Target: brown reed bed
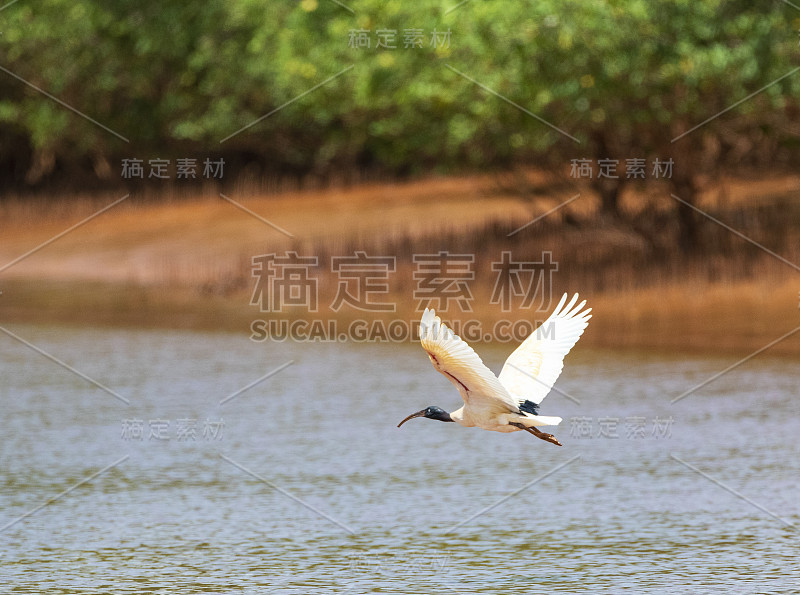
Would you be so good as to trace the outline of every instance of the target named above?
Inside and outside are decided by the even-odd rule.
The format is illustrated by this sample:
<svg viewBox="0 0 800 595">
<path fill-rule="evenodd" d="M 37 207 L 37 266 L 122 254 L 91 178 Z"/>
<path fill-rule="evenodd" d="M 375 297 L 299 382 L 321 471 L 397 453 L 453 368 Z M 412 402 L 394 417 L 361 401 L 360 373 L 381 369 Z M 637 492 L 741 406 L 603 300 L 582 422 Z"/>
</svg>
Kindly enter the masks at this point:
<svg viewBox="0 0 800 595">
<path fill-rule="evenodd" d="M 236 196 L 243 204 L 295 232 L 293 240 L 277 234 L 213 196 L 167 201 L 134 201 L 111 212 L 72 235 L 21 265 L 14 275 L 0 275 L 0 321 L 228 329 L 246 333 L 252 319 L 283 315 L 263 312 L 249 303 L 254 286 L 252 256 L 291 250 L 318 258 L 319 265 L 310 271 L 319 283 L 319 312 L 313 315 L 296 308 L 285 316 L 363 318 L 365 313 L 344 308 L 334 313 L 330 308 L 340 281 L 330 268 L 330 258 L 363 251 L 372 256 L 395 256 L 397 270 L 390 276 L 387 300 L 397 304 L 397 312 L 372 317 L 415 319 L 417 307 L 414 254 L 474 254 L 471 312 L 452 307 L 444 314 L 449 320 L 479 319 L 489 324 L 503 318 L 542 318 L 542 314 L 518 307 L 507 313 L 489 299 L 498 274 L 491 267 L 507 251 L 518 261 L 538 262 L 546 252 L 557 263 L 549 293 L 580 292 L 596 309 L 585 343 L 606 346 L 745 351 L 761 347 L 800 323 L 798 270 L 711 220 L 698 216 L 699 243 L 692 252 L 681 247 L 674 202 L 661 188 L 633 189 L 623 196 L 623 219 L 609 219 L 597 211 L 598 200 L 584 187 L 582 198 L 513 234 L 520 226 L 564 201 L 563 192 L 533 198 L 518 188 L 518 180 L 475 178 L 264 197 L 242 191 Z M 700 208 L 791 263 L 800 263 L 800 185 L 794 176 L 750 180 L 732 179 L 700 197 Z M 0 223 L 4 236 L 16 242 L 5 258 L 90 212 L 99 201 L 89 197 L 36 216 L 43 204 L 14 202 L 0 206 Z M 800 342 L 795 337 L 773 347 L 774 352 L 800 353 Z M 136 263 L 142 276 L 130 276 L 129 263 Z"/>
</svg>

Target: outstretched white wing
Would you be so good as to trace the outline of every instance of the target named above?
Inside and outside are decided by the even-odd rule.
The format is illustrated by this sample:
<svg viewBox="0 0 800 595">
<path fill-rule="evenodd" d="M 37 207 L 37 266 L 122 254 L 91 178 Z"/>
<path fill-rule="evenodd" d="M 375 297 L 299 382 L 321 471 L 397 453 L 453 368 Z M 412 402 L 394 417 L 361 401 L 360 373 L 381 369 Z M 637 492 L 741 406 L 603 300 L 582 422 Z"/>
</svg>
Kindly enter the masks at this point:
<svg viewBox="0 0 800 595">
<path fill-rule="evenodd" d="M 494 408 L 503 411 L 517 411 L 518 403 L 508 392 L 504 386 L 470 346 L 445 325 L 432 309 L 425 309 L 420 325 L 420 340 L 434 367 L 455 385 L 467 405 Z"/>
<path fill-rule="evenodd" d="M 567 294 L 565 293 L 553 313 L 508 358 L 498 378 L 510 394 L 520 401 L 529 400 L 538 404 L 547 396 L 563 368 L 563 359 L 581 336 L 588 324 L 591 308 L 581 311 L 585 304 L 585 300 L 576 306 L 578 294 L 574 295 L 569 304 L 565 306 Z"/>
</svg>

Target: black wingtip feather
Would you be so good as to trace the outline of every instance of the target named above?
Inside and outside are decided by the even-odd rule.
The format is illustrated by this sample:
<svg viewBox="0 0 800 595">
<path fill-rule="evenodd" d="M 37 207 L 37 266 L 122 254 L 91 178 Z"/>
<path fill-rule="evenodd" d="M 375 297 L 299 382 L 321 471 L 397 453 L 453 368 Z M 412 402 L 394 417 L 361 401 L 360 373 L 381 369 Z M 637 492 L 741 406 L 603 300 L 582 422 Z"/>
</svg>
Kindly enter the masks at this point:
<svg viewBox="0 0 800 595">
<path fill-rule="evenodd" d="M 539 405 L 529 400 L 525 400 L 524 402 L 520 403 L 519 407 L 520 411 L 535 415 L 539 415 Z"/>
</svg>

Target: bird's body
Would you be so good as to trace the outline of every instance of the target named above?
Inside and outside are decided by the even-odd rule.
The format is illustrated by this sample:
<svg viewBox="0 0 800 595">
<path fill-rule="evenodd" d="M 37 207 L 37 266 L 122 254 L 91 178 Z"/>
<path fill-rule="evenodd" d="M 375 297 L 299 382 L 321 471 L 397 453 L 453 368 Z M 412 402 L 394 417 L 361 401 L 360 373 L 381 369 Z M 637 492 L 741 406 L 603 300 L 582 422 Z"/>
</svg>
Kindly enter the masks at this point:
<svg viewBox="0 0 800 595">
<path fill-rule="evenodd" d="M 443 421 L 452 421 L 466 427 L 479 427 L 486 430 L 502 432 L 528 431 L 547 441 L 561 445 L 552 435 L 541 432 L 536 428 L 561 423 L 560 417 L 538 415 L 539 404 L 550 391 L 563 366 L 563 358 L 576 342 L 588 324 L 591 309 L 582 310 L 585 301 L 576 306 L 577 293 L 566 306 L 566 293 L 551 316 L 511 354 L 498 377 L 494 375 L 470 346 L 445 325 L 433 310 L 425 309 L 420 325 L 421 343 L 435 369 L 447 377 L 459 392 L 464 402 L 462 407 L 448 414 L 437 407 L 429 407 L 406 418 L 398 426 L 415 417 L 426 417 Z"/>
</svg>

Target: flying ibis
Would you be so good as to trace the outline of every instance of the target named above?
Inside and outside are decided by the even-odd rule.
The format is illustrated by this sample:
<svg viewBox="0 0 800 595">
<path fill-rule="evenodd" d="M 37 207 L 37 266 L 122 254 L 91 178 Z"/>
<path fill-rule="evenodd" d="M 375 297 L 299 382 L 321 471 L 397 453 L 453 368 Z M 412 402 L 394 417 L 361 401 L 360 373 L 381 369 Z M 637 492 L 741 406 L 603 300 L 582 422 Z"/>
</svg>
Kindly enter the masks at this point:
<svg viewBox="0 0 800 595">
<path fill-rule="evenodd" d="M 591 317 L 591 307 L 584 310 L 585 300 L 576 305 L 578 298 L 576 293 L 568 303 L 565 293 L 556 308 L 547 320 L 510 355 L 498 377 L 487 367 L 473 349 L 442 322 L 432 309 L 425 309 L 420 324 L 421 343 L 435 369 L 447 377 L 458 390 L 465 404 L 450 414 L 436 406 L 430 406 L 405 418 L 398 426 L 413 418 L 421 417 L 499 432 L 511 432 L 524 430 L 550 443 L 561 446 L 560 442 L 551 434 L 540 431 L 537 426 L 559 425 L 561 417 L 539 415 L 539 404 L 551 390 L 563 367 L 563 359 L 584 332 Z"/>
</svg>

